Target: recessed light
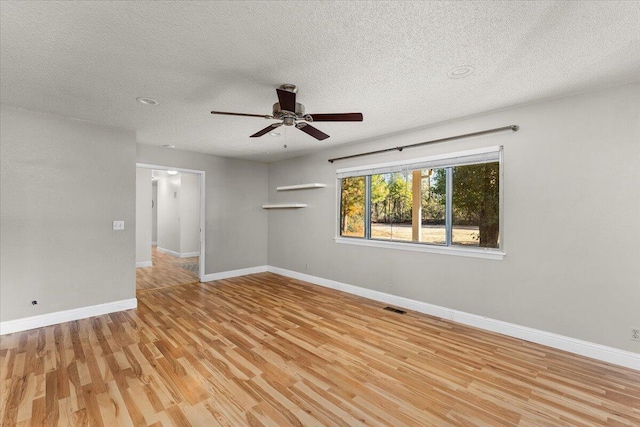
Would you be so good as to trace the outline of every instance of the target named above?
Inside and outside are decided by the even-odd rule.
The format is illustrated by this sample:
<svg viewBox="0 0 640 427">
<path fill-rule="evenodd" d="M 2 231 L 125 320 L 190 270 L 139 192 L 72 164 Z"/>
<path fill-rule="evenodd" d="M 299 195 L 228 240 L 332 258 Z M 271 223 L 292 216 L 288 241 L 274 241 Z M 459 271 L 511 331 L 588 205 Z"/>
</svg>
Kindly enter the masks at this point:
<svg viewBox="0 0 640 427">
<path fill-rule="evenodd" d="M 281 135 L 281 133 L 279 132 L 272 132 L 268 135 L 275 137 L 277 137 Z"/>
<path fill-rule="evenodd" d="M 158 101 L 157 101 L 154 99 L 146 97 L 139 97 L 135 99 L 141 104 L 146 105 L 153 106 L 158 105 Z"/>
<path fill-rule="evenodd" d="M 170 175 L 174 175 L 178 174 L 178 171 L 174 170 L 171 170 L 167 171 L 167 174 Z"/>
<path fill-rule="evenodd" d="M 165 148 L 175 149 L 176 148 L 175 145 L 164 144 L 166 145 L 161 145 Z"/>
<path fill-rule="evenodd" d="M 473 73 L 474 71 L 474 67 L 469 65 L 463 65 L 465 66 L 460 66 L 455 68 L 448 73 L 449 78 L 455 79 L 459 79 L 467 77 Z"/>
</svg>

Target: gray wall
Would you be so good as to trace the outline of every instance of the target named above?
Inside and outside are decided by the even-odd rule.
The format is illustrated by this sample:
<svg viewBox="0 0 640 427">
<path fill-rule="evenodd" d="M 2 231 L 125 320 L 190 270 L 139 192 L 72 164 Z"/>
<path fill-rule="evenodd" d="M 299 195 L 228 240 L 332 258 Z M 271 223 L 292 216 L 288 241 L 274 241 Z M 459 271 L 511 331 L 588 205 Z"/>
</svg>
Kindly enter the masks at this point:
<svg viewBox="0 0 640 427">
<path fill-rule="evenodd" d="M 54 312 L 133 298 L 135 294 L 135 133 L 110 127 L 2 106 L 0 112 L 0 266 L 0 320 L 5 321 Z M 112 220 L 125 220 L 125 231 L 112 231 Z M 35 299 L 40 302 L 33 307 L 30 302 Z"/>
<path fill-rule="evenodd" d="M 267 264 L 623 349 L 640 352 L 640 343 L 629 340 L 629 327 L 640 326 L 640 189 L 640 85 L 636 84 L 590 94 L 511 109 L 268 165 L 137 144 L 133 133 L 109 127 L 6 107 L 0 111 L 0 234 L 0 321 L 127 299 L 135 297 L 135 162 L 206 171 L 206 274 Z M 337 168 L 450 152 L 499 144 L 504 145 L 504 261 L 498 261 L 339 244 L 333 240 L 337 230 L 335 172 Z M 521 131 L 458 141 L 331 164 L 327 158 L 507 125 L 520 124 Z M 328 188 L 293 192 L 275 192 L 275 186 L 324 181 Z M 309 203 L 307 209 L 266 211 L 259 208 L 267 201 Z M 112 230 L 112 220 L 125 220 L 125 231 Z M 41 302 L 31 307 L 32 298 Z"/>
<path fill-rule="evenodd" d="M 590 94 L 530 105 L 448 123 L 434 127 L 271 164 L 269 170 L 269 203 L 300 202 L 310 204 L 306 209 L 269 211 L 268 264 L 292 270 L 559 334 L 640 353 L 640 343 L 630 340 L 630 326 L 640 326 L 640 85 L 635 84 Z M 445 153 L 494 145 L 504 145 L 504 260 L 500 261 L 341 244 L 333 241 L 337 228 L 336 184 L 335 170 L 339 168 Z M 521 125 L 520 131 L 455 141 L 330 164 L 328 158 L 472 132 L 512 124 Z M 325 182 L 328 188 L 291 192 L 276 192 L 276 186 L 309 183 Z"/>
<path fill-rule="evenodd" d="M 205 171 L 206 176 L 205 187 L 206 200 L 205 211 L 206 248 L 205 273 L 208 274 L 244 268 L 267 265 L 267 237 L 268 215 L 260 206 L 267 201 L 268 164 L 224 158 L 180 150 L 137 144 L 136 162 L 140 163 L 171 167 Z"/>
<path fill-rule="evenodd" d="M 136 168 L 136 226 L 135 230 L 136 242 L 136 263 L 151 262 L 152 216 L 152 209 L 151 205 L 152 193 L 151 169 Z"/>
</svg>

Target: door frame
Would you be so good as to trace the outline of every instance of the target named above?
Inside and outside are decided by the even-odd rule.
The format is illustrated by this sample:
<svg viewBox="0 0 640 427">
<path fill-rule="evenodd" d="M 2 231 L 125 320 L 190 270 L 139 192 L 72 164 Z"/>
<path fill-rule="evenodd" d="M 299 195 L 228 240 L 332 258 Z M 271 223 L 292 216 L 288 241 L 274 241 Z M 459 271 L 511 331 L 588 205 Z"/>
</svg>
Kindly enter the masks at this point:
<svg viewBox="0 0 640 427">
<path fill-rule="evenodd" d="M 205 208 L 206 204 L 205 195 L 205 172 L 206 171 L 160 165 L 154 165 L 142 163 L 136 163 L 136 167 L 140 168 L 165 171 L 174 170 L 185 173 L 198 174 L 200 178 L 200 245 L 199 268 L 199 279 L 202 283 L 206 274 L 205 269 L 206 262 L 205 261 L 206 254 L 205 250 L 206 246 L 205 237 L 206 224 L 205 217 Z"/>
</svg>

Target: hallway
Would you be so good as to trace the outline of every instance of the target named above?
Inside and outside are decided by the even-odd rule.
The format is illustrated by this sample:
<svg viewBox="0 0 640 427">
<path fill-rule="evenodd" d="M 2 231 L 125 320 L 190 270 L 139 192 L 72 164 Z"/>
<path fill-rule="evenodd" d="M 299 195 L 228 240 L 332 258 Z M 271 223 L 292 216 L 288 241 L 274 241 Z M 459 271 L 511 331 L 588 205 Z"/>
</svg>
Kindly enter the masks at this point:
<svg viewBox="0 0 640 427">
<path fill-rule="evenodd" d="M 179 258 L 157 251 L 156 246 L 152 246 L 152 267 L 136 268 L 136 290 L 139 291 L 151 290 L 197 282 L 199 281 L 198 274 L 198 267 L 199 257 Z"/>
</svg>

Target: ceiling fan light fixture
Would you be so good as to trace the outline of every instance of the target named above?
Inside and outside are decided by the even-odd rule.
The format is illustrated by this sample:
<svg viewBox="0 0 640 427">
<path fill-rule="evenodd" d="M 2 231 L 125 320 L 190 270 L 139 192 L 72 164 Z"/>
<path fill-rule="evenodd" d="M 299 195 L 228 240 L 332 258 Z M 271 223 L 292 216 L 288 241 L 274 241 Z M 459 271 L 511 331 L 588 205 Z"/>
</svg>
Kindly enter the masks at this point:
<svg viewBox="0 0 640 427">
<path fill-rule="evenodd" d="M 153 106 L 155 106 L 159 104 L 160 103 L 156 100 L 152 98 L 146 97 L 139 97 L 135 99 L 137 100 L 136 101 L 144 105 Z"/>
<path fill-rule="evenodd" d="M 460 79 L 465 78 L 472 74 L 473 73 L 475 69 L 473 66 L 469 65 L 464 65 L 455 68 L 448 73 L 449 78 L 454 79 Z"/>
<path fill-rule="evenodd" d="M 273 137 L 277 137 L 281 136 L 281 133 L 279 132 L 270 132 L 269 135 Z"/>
</svg>

